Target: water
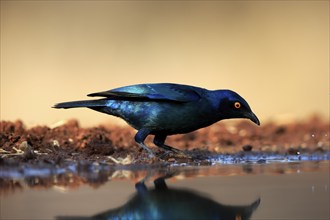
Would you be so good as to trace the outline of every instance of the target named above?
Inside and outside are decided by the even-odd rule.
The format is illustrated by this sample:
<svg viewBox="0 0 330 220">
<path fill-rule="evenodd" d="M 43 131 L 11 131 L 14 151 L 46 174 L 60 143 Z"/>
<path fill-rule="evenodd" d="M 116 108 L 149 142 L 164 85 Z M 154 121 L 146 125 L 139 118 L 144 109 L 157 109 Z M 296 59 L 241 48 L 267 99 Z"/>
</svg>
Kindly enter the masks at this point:
<svg viewBox="0 0 330 220">
<path fill-rule="evenodd" d="M 46 172 L 46 169 L 38 173 L 36 169 L 22 175 L 22 170 L 15 173 L 2 169 L 1 174 L 1 211 L 1 219 L 74 219 L 74 217 L 89 217 L 98 215 L 99 219 L 136 218 L 145 219 L 236 219 L 329 219 L 329 160 L 325 161 L 299 162 L 277 162 L 262 164 L 254 163 L 232 164 L 221 164 L 210 166 L 194 166 L 160 167 L 152 169 L 146 169 L 146 167 L 127 167 L 123 169 L 113 169 L 106 166 L 98 169 L 88 167 L 88 169 L 77 168 L 71 168 L 71 172 Z"/>
</svg>

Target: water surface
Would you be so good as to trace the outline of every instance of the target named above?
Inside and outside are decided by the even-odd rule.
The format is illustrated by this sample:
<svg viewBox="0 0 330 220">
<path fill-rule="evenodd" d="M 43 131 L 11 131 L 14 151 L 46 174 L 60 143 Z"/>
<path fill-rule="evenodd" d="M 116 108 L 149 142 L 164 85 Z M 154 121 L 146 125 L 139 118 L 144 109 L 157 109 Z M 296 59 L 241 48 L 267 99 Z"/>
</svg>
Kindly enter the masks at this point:
<svg viewBox="0 0 330 220">
<path fill-rule="evenodd" d="M 312 162 L 278 162 L 262 164 L 220 164 L 212 166 L 166 167 L 151 169 L 140 168 L 112 169 L 100 169 L 89 172 L 68 172 L 51 175 L 33 175 L 33 171 L 29 176 L 16 175 L 9 178 L 3 170 L 1 180 L 1 219 L 71 219 L 75 216 L 89 217 L 98 215 L 99 219 L 133 218 L 150 219 L 158 218 L 163 219 L 175 218 L 182 219 L 216 219 L 220 217 L 224 219 L 329 219 L 329 161 L 314 161 Z"/>
</svg>

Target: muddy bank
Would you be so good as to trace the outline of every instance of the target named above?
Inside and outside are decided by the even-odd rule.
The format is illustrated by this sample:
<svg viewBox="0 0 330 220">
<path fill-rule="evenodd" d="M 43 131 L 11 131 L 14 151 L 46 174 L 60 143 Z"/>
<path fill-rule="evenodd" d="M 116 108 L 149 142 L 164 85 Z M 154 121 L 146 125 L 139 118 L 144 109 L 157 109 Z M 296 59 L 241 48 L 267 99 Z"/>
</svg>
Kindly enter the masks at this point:
<svg viewBox="0 0 330 220">
<path fill-rule="evenodd" d="M 26 128 L 22 121 L 11 122 L 7 121 L 0 121 L 0 196 L 23 190 L 25 184 L 32 188 L 47 188 L 56 186 L 62 189 L 75 188 L 85 184 L 97 187 L 112 179 L 129 179 L 136 181 L 146 176 L 146 171 L 152 169 L 160 172 L 166 172 L 170 169 L 188 168 L 185 173 L 185 177 L 217 174 L 226 175 L 239 175 L 263 172 L 269 168 L 268 173 L 277 174 L 300 171 L 309 172 L 311 167 L 319 167 L 321 160 L 330 160 L 329 141 L 329 122 L 313 117 L 305 121 L 280 125 L 273 123 L 267 123 L 258 127 L 247 121 L 239 121 L 235 123 L 219 123 L 212 126 L 189 134 L 172 136 L 168 138 L 168 144 L 176 147 L 193 157 L 185 157 L 169 154 L 160 158 L 149 158 L 147 153 L 134 142 L 134 136 L 136 131 L 127 126 L 121 127 L 112 125 L 82 128 L 76 120 L 58 123 L 52 127 L 40 126 Z M 211 165 L 213 164 L 241 164 L 237 167 L 219 166 L 211 166 L 207 169 L 191 169 L 198 167 L 188 165 Z M 151 148 L 158 155 L 164 155 L 164 152 L 156 147 Z M 311 165 L 305 166 L 298 161 L 310 161 Z M 151 137 L 146 142 L 148 146 L 153 146 Z"/>
<path fill-rule="evenodd" d="M 82 128 L 77 120 L 71 120 L 66 122 L 62 122 L 52 127 L 38 126 L 27 129 L 22 121 L 11 122 L 5 121 L 0 121 L 0 157 L 1 163 L 34 163 L 43 162 L 53 164 L 59 164 L 64 161 L 94 161 L 112 164 L 156 164 L 165 162 L 189 162 L 190 158 L 186 158 L 171 154 L 165 155 L 162 159 L 154 158 L 150 159 L 147 153 L 138 146 L 134 141 L 135 130 L 127 126 L 123 127 L 111 125 L 101 125 L 96 127 Z M 259 127 L 245 120 L 234 123 L 225 123 L 221 122 L 209 127 L 188 134 L 171 136 L 167 140 L 168 145 L 184 150 L 189 155 L 199 156 L 204 159 L 213 154 L 232 154 L 240 152 L 271 152 L 292 155 L 307 153 L 324 152 L 329 150 L 329 122 L 317 117 L 312 117 L 304 121 L 279 125 L 269 122 Z M 164 155 L 164 151 L 156 147 L 151 148 L 158 155 Z M 145 142 L 149 146 L 153 146 L 151 137 Z"/>
</svg>

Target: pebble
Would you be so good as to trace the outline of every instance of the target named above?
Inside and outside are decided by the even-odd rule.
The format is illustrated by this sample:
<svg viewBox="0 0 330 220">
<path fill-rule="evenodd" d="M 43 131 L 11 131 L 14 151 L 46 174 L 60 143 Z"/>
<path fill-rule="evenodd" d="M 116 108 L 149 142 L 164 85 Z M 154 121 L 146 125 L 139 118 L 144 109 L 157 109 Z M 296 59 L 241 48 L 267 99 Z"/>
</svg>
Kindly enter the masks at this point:
<svg viewBox="0 0 330 220">
<path fill-rule="evenodd" d="M 252 151 L 253 147 L 252 145 L 245 145 L 242 147 L 243 151 L 248 152 Z"/>
</svg>

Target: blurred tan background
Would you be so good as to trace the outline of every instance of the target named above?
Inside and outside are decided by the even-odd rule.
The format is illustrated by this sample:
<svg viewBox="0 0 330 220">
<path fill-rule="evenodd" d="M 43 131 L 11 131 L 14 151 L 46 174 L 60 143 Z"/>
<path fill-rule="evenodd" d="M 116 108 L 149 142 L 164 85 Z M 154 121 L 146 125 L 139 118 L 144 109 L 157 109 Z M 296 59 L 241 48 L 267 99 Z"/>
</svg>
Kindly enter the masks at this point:
<svg viewBox="0 0 330 220">
<path fill-rule="evenodd" d="M 62 119 L 77 118 L 84 127 L 107 122 L 120 122 L 116 118 L 85 109 L 58 110 L 50 108 L 54 103 L 73 100 L 86 99 L 86 94 L 132 84 L 152 82 L 170 82 L 195 85 L 211 89 L 229 88 L 238 92 L 248 101 L 256 114 L 263 120 L 290 118 L 302 119 L 316 112 L 329 119 L 329 1 L 222 2 L 126 2 L 104 1 L 1 1 L 1 120 L 11 120 L 22 119 L 27 125 L 44 124 L 50 125 Z"/>
</svg>

